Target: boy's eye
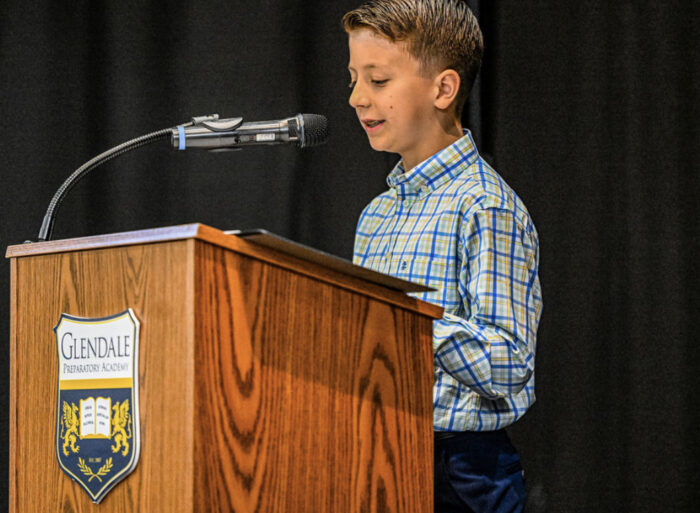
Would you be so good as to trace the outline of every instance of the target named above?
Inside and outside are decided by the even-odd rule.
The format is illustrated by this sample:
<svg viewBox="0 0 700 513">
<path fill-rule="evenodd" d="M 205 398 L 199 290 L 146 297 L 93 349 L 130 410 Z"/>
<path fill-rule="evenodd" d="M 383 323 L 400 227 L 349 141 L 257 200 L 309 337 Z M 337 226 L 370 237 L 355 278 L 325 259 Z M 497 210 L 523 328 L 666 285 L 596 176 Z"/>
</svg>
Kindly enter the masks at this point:
<svg viewBox="0 0 700 513">
<path fill-rule="evenodd" d="M 372 80 L 372 83 L 375 85 L 381 86 L 386 84 L 388 81 L 388 79 L 384 79 L 380 80 Z"/>
</svg>

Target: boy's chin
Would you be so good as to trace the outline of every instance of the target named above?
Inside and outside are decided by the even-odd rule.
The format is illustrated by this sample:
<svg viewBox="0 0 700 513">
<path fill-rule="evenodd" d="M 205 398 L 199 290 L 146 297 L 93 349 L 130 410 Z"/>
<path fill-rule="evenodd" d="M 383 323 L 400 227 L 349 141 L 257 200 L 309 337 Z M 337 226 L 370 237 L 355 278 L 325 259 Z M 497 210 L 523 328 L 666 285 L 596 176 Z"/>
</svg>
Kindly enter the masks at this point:
<svg viewBox="0 0 700 513">
<path fill-rule="evenodd" d="M 388 149 L 387 145 L 380 137 L 376 137 L 368 136 L 368 139 L 371 147 L 376 151 L 390 151 L 392 150 Z"/>
</svg>

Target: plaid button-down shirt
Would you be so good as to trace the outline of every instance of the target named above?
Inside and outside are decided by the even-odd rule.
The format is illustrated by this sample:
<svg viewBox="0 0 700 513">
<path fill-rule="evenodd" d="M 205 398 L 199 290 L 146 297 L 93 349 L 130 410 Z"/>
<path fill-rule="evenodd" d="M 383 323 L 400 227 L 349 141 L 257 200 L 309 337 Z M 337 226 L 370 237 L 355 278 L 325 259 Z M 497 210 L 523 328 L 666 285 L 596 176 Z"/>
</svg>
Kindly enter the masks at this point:
<svg viewBox="0 0 700 513">
<path fill-rule="evenodd" d="M 521 417 L 534 401 L 534 371 L 536 336 L 542 305 L 538 271 L 539 249 L 537 232 L 524 204 L 498 174 L 479 156 L 469 132 L 463 137 L 406 173 L 400 161 L 387 178 L 390 189 L 373 200 L 363 211 L 357 227 L 353 261 L 359 265 L 436 288 L 436 292 L 414 294 L 419 298 L 444 307 L 444 318 L 434 321 L 434 429 L 438 431 L 486 431 L 505 427 Z"/>
</svg>

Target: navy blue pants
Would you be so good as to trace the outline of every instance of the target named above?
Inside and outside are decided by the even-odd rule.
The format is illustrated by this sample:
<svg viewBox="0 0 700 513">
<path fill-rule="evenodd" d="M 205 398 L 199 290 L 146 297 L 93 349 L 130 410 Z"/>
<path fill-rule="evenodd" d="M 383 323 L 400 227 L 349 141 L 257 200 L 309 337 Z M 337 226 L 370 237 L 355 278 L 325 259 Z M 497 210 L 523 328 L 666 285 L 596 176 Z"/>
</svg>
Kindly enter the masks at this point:
<svg viewBox="0 0 700 513">
<path fill-rule="evenodd" d="M 526 495 L 520 459 L 505 430 L 489 432 L 465 432 L 444 434 L 435 432 L 435 513 L 490 513 L 523 512 Z"/>
</svg>

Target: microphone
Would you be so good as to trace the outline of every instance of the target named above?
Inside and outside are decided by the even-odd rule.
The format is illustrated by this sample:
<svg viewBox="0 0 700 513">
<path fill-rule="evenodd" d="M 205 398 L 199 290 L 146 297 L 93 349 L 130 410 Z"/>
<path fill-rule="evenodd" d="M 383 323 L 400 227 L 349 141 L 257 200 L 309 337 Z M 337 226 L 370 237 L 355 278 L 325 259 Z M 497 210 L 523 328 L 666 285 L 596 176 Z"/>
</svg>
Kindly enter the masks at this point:
<svg viewBox="0 0 700 513">
<path fill-rule="evenodd" d="M 163 129 L 128 141 L 110 149 L 88 161 L 72 173 L 63 183 L 53 196 L 42 222 L 37 241 L 46 241 L 50 240 L 57 211 L 66 195 L 81 179 L 98 166 L 127 152 L 155 141 L 170 138 L 173 146 L 183 151 L 187 146 L 215 151 L 233 150 L 247 145 L 278 144 L 292 142 L 303 148 L 323 144 L 328 137 L 327 120 L 325 116 L 313 114 L 299 114 L 291 118 L 281 120 L 244 123 L 242 118 L 235 118 L 220 120 L 218 114 L 194 117 L 191 121 L 172 128 Z"/>
<path fill-rule="evenodd" d="M 203 149 L 216 151 L 237 149 L 247 146 L 295 143 L 301 148 L 316 146 L 325 143 L 328 136 L 327 121 L 326 116 L 314 114 L 299 114 L 287 119 L 269 121 L 243 122 L 243 118 L 218 119 L 216 115 L 208 116 L 201 121 L 196 118 L 194 126 L 178 126 L 170 130 L 172 146 L 180 150 L 191 149 Z"/>
</svg>

